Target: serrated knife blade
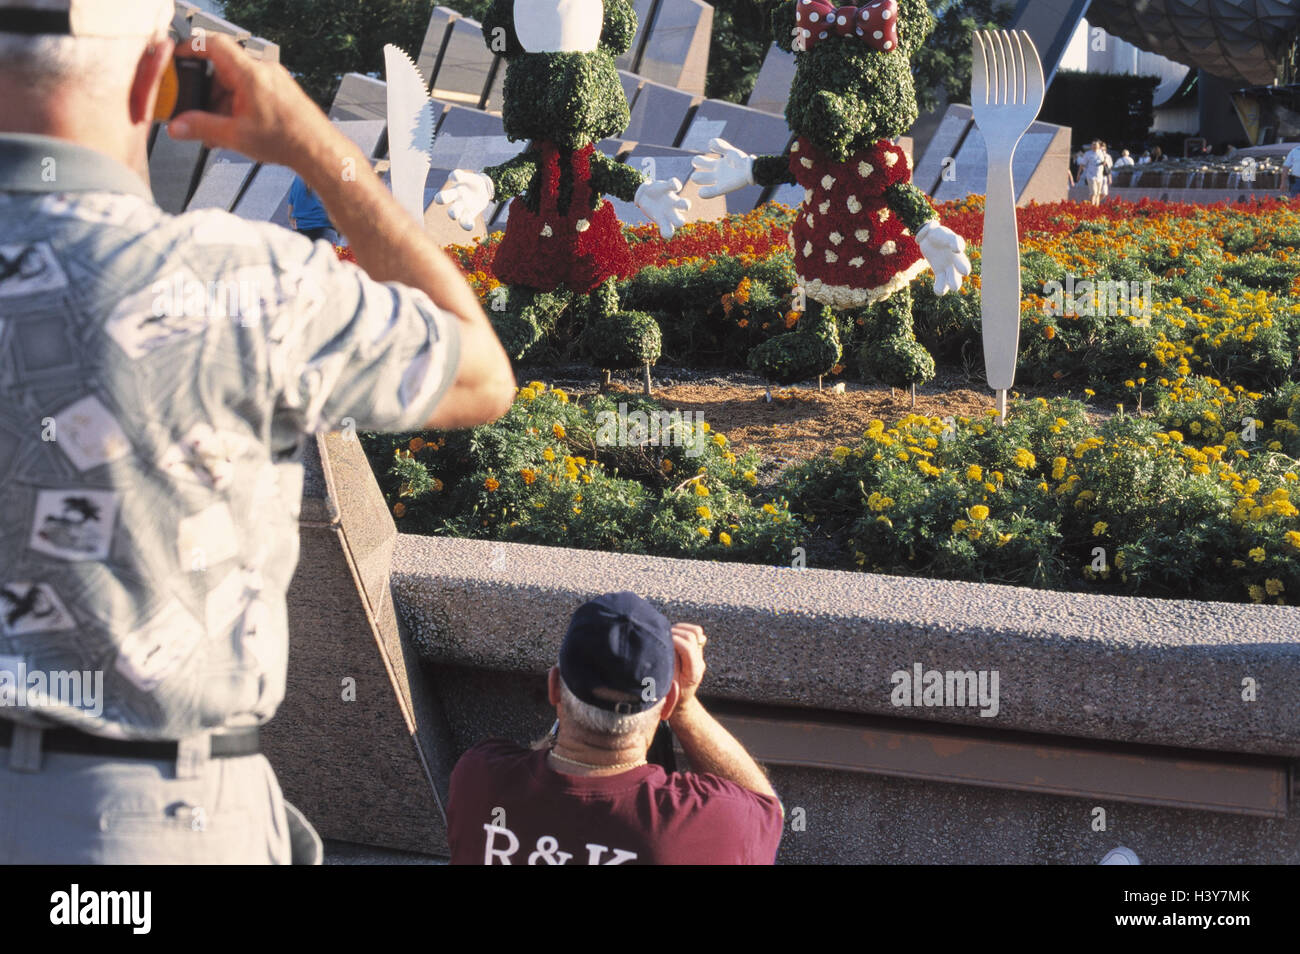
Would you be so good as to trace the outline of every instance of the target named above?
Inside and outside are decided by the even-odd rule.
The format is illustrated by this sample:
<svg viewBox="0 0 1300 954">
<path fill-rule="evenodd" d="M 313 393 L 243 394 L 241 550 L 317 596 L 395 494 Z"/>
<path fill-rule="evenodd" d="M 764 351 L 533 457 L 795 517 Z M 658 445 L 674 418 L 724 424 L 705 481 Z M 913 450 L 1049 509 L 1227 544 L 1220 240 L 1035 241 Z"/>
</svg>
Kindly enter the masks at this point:
<svg viewBox="0 0 1300 954">
<path fill-rule="evenodd" d="M 396 200 L 423 226 L 425 211 L 424 202 L 425 188 L 431 166 L 430 155 L 434 133 L 434 105 L 429 96 L 427 83 L 418 67 L 405 52 L 395 45 L 388 44 L 384 47 L 386 68 L 388 124 L 391 189 Z"/>
</svg>

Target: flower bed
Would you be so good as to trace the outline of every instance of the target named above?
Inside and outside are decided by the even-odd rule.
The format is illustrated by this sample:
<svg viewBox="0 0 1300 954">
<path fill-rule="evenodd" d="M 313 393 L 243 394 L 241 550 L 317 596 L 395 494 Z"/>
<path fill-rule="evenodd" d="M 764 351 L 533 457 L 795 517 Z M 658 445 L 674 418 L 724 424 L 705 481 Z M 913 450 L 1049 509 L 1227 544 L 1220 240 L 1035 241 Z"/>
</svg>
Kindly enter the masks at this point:
<svg viewBox="0 0 1300 954">
<path fill-rule="evenodd" d="M 699 421 L 679 424 L 679 441 L 601 444 L 599 423 L 617 410 L 606 397 L 581 406 L 540 383 L 525 388 L 505 419 L 467 434 L 368 436 L 366 446 L 403 529 L 616 550 L 789 564 L 793 548 L 804 547 L 811 565 L 1149 595 L 1285 603 L 1300 595 L 1300 486 L 1300 214 L 1289 202 L 1203 207 L 1163 203 L 1031 206 L 1020 214 L 1024 293 L 1019 380 L 1081 395 L 1016 403 L 1006 429 L 982 419 L 908 417 L 892 424 L 880 421 L 829 454 L 759 484 L 756 455 L 737 456 Z M 787 209 L 767 207 L 747 215 L 688 226 L 667 242 L 648 229 L 629 229 L 640 272 L 619 288 L 625 305 L 653 313 L 664 328 L 665 355 L 679 364 L 740 365 L 751 346 L 793 325 Z M 979 373 L 978 248 L 971 248 L 976 274 L 961 294 L 935 299 L 926 280 L 916 283 L 918 337 L 944 363 Z M 493 288 L 490 241 L 452 250 L 486 301 Z M 940 208 L 944 222 L 977 243 L 983 221 L 979 198 Z M 842 340 L 851 340 L 857 316 L 840 314 Z"/>
</svg>

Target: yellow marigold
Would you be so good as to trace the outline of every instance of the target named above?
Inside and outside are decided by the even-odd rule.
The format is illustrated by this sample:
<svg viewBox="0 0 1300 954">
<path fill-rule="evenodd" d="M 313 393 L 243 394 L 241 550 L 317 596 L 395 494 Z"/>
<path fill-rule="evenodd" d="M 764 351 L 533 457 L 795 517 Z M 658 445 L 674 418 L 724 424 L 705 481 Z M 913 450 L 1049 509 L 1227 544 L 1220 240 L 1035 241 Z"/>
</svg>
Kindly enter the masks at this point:
<svg viewBox="0 0 1300 954">
<path fill-rule="evenodd" d="M 744 479 L 752 485 L 757 484 L 757 478 L 754 471 L 750 470 L 751 471 L 745 471 L 742 475 Z"/>
<path fill-rule="evenodd" d="M 987 506 L 980 504 L 972 507 L 967 511 L 972 520 L 979 521 L 985 520 L 989 517 L 990 511 Z"/>
<path fill-rule="evenodd" d="M 1064 457 L 1057 457 L 1053 460 L 1052 471 L 1052 478 L 1056 480 L 1060 480 L 1064 478 L 1065 473 L 1068 466 L 1068 460 Z"/>
<path fill-rule="evenodd" d="M 540 381 L 532 381 L 528 383 L 528 387 L 535 391 L 539 395 L 545 392 L 547 388 L 546 384 Z"/>
<path fill-rule="evenodd" d="M 1300 531 L 1289 531 L 1285 534 L 1284 538 L 1287 544 L 1296 550 L 1300 550 Z"/>
<path fill-rule="evenodd" d="M 563 439 L 567 436 L 563 425 L 558 422 L 553 424 L 552 429 L 553 436 L 557 439 Z"/>
<path fill-rule="evenodd" d="M 768 503 L 764 504 L 762 508 L 763 512 L 774 515 L 778 512 L 774 504 Z"/>
<path fill-rule="evenodd" d="M 1046 493 L 1050 492 L 1050 487 L 1048 483 L 1044 482 L 1040 482 L 1037 486 L 1037 489 L 1042 493 Z"/>
<path fill-rule="evenodd" d="M 719 447 L 726 447 L 726 439 L 724 435 L 720 434 L 716 434 L 713 438 L 713 443 Z"/>
<path fill-rule="evenodd" d="M 705 497 L 710 495 L 709 489 L 702 483 L 696 483 L 694 491 L 696 495 Z"/>
<path fill-rule="evenodd" d="M 699 426 L 703 433 L 710 433 L 710 426 L 706 421 L 702 421 Z"/>
<path fill-rule="evenodd" d="M 1258 563 L 1263 563 L 1267 556 L 1265 549 L 1262 547 L 1257 547 L 1252 549 L 1248 552 L 1248 556 L 1254 561 Z"/>
<path fill-rule="evenodd" d="M 952 524 L 952 531 L 955 533 L 959 533 L 967 529 L 970 525 L 967 521 L 959 519 Z"/>
<path fill-rule="evenodd" d="M 495 478 L 490 477 L 485 480 L 484 485 L 489 492 L 494 492 L 499 488 L 500 484 Z"/>
<path fill-rule="evenodd" d="M 1101 521 L 1097 521 L 1092 528 L 1092 534 L 1095 536 L 1102 536 L 1106 534 L 1108 530 L 1108 523 Z"/>
<path fill-rule="evenodd" d="M 841 445 L 835 448 L 832 453 L 832 457 L 837 460 L 842 461 L 852 454 L 850 448 Z"/>
<path fill-rule="evenodd" d="M 1262 603 L 1265 598 L 1266 592 L 1264 588 L 1258 585 L 1250 585 L 1248 588 L 1248 593 L 1253 602 L 1258 603 Z"/>
<path fill-rule="evenodd" d="M 983 481 L 983 473 L 982 468 L 978 465 L 972 464 L 967 469 L 966 473 L 967 479 L 974 481 Z"/>
<path fill-rule="evenodd" d="M 1271 596 L 1277 596 L 1284 592 L 1284 585 L 1281 580 L 1274 578 L 1270 578 L 1265 581 L 1266 592 Z"/>
<path fill-rule="evenodd" d="M 536 471 L 526 468 L 520 471 L 520 474 L 526 485 L 530 485 L 536 481 Z"/>
<path fill-rule="evenodd" d="M 555 453 L 551 448 L 547 447 L 544 450 L 542 455 L 545 461 L 552 462 L 555 460 Z"/>
<path fill-rule="evenodd" d="M 568 404 L 569 398 L 566 392 L 558 388 L 556 388 L 551 391 L 552 395 L 558 399 L 562 403 Z"/>
<path fill-rule="evenodd" d="M 533 389 L 529 387 L 524 387 L 519 390 L 517 397 L 525 401 L 533 401 L 537 396 L 537 392 Z"/>
<path fill-rule="evenodd" d="M 698 533 L 706 537 L 711 536 L 711 531 L 707 528 L 702 526 L 697 529 Z"/>
<path fill-rule="evenodd" d="M 697 516 L 704 520 L 709 520 L 712 516 L 709 506 L 702 505 L 696 508 L 696 512 Z"/>
<path fill-rule="evenodd" d="M 719 533 L 719 542 L 728 547 L 731 546 L 732 540 L 731 536 L 726 531 Z"/>
<path fill-rule="evenodd" d="M 1016 450 L 1013 460 L 1017 467 L 1027 470 L 1033 468 L 1036 464 L 1036 458 L 1028 449 L 1020 448 Z"/>
</svg>

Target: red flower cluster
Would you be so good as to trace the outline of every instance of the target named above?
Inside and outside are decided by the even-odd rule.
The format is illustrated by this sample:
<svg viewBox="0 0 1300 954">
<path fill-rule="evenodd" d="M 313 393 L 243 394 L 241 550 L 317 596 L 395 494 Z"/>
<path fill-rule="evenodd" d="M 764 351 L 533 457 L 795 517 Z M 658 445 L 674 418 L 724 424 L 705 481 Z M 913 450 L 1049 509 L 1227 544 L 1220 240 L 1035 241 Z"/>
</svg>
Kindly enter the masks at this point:
<svg viewBox="0 0 1300 954">
<path fill-rule="evenodd" d="M 590 159 L 594 151 L 593 144 L 576 151 L 562 149 L 549 142 L 540 142 L 542 184 L 536 213 L 529 209 L 521 196 L 511 203 L 506 231 L 495 256 L 494 275 L 502 283 L 549 291 L 562 287 L 583 295 L 611 277 L 624 279 L 635 273 L 628 245 L 612 205 L 604 201 L 592 210 L 595 195 L 591 181 Z M 573 176 L 572 194 L 564 211 L 560 209 L 560 184 L 564 165 L 568 164 Z"/>
</svg>

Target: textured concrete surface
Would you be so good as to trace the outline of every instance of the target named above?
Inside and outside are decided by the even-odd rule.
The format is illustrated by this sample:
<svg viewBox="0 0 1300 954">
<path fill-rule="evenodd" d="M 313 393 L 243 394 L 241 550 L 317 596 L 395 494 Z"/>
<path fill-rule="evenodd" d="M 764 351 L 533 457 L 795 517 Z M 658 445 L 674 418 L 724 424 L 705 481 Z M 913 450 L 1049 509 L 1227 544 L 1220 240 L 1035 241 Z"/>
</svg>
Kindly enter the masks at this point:
<svg viewBox="0 0 1300 954">
<path fill-rule="evenodd" d="M 713 563 L 487 542 L 398 535 L 392 577 L 395 600 L 412 636 L 440 663 L 501 673 L 540 674 L 553 662 L 571 610 L 597 593 L 624 588 L 639 592 L 672 618 L 699 621 L 710 635 L 708 691 L 719 697 L 760 703 L 961 723 L 989 730 L 1013 729 L 1098 739 L 1291 757 L 1300 757 L 1300 609 L 1107 597 L 855 573 Z M 999 671 L 999 710 L 995 718 L 981 717 L 975 707 L 894 707 L 890 674 L 917 664 L 927 669 Z M 1255 686 L 1256 701 L 1243 701 L 1243 679 Z"/>
<path fill-rule="evenodd" d="M 450 774 L 451 745 L 428 682 L 399 632 L 387 579 L 395 528 L 357 440 L 334 435 L 311 443 L 304 457 L 305 489 L 301 523 L 301 558 L 289 592 L 290 650 L 286 699 L 264 732 L 264 747 L 288 799 L 304 813 L 323 837 L 413 851 L 446 852 L 445 831 L 438 788 Z"/>
</svg>

